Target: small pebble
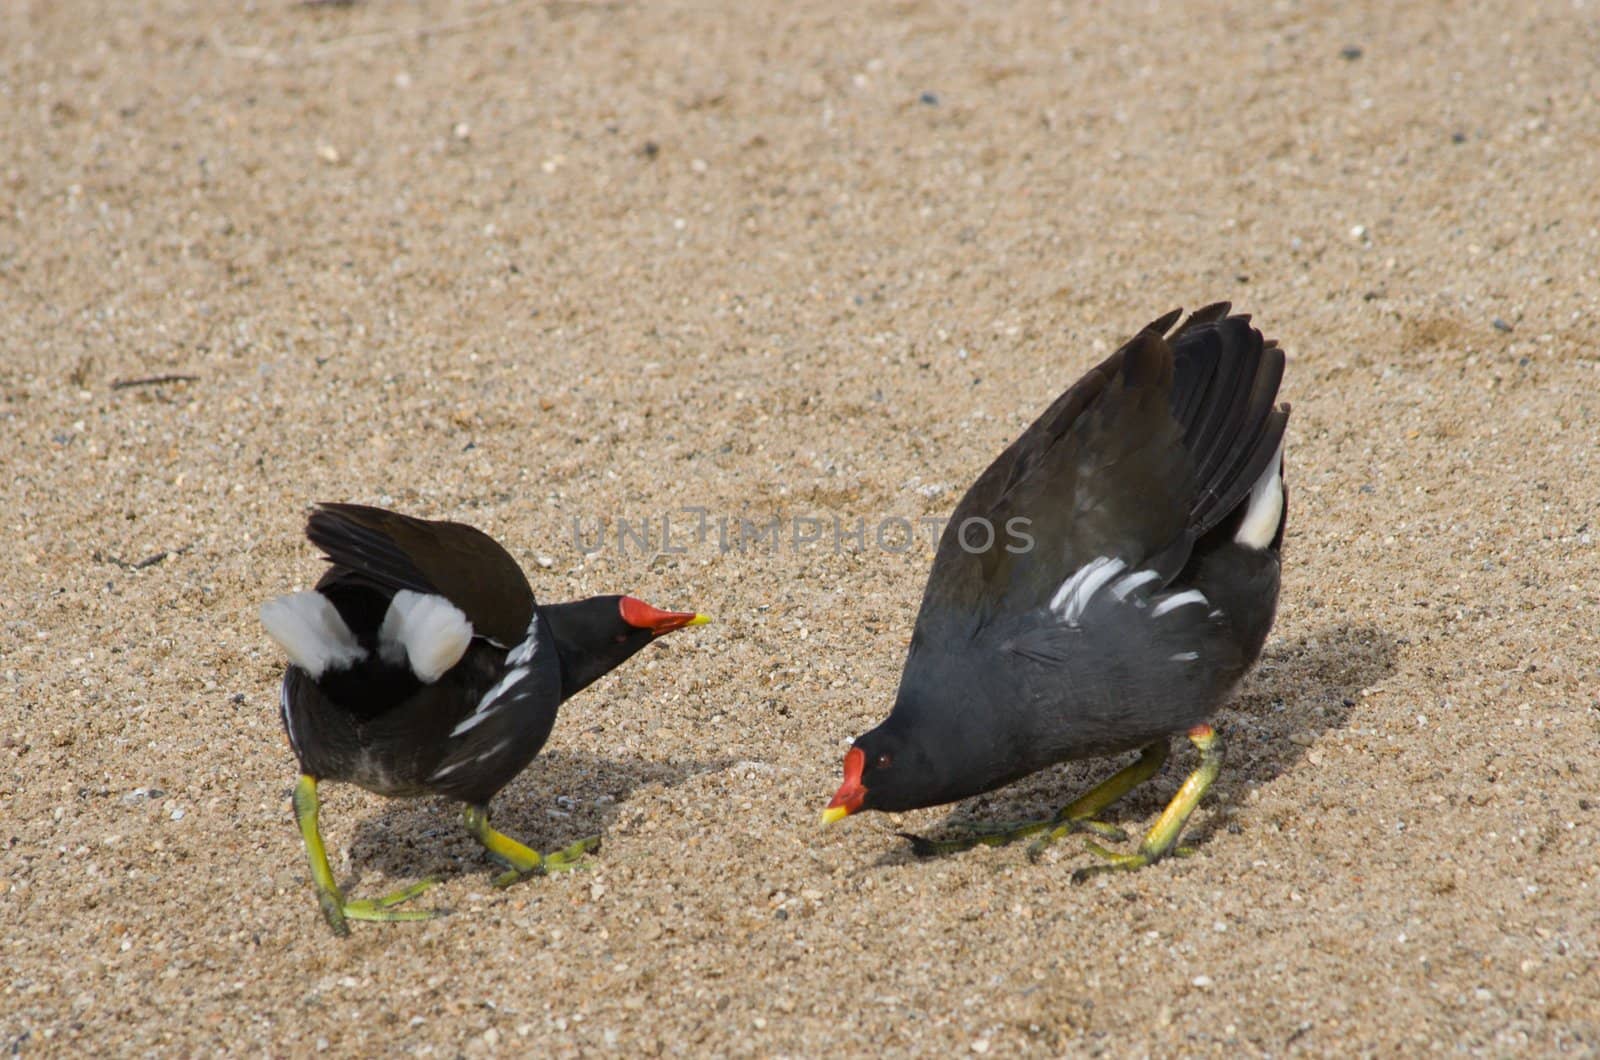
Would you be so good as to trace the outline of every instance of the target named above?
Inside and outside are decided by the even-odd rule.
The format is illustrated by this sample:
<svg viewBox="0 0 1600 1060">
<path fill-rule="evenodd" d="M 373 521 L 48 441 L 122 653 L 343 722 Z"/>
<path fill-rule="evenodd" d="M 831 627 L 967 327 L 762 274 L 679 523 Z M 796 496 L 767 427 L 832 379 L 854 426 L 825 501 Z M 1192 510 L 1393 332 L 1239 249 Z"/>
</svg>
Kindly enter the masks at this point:
<svg viewBox="0 0 1600 1060">
<path fill-rule="evenodd" d="M 1507 333 L 1514 331 L 1513 325 L 1501 318 L 1495 317 L 1492 322 L 1492 325 L 1496 330 Z"/>
<path fill-rule="evenodd" d="M 1213 979 L 1206 975 L 1200 975 L 1193 978 L 1192 985 L 1199 989 L 1210 989 L 1214 984 Z"/>
<path fill-rule="evenodd" d="M 940 97 L 935 93 L 931 91 L 924 91 L 919 96 L 919 102 L 928 106 L 938 106 L 940 102 Z"/>
<path fill-rule="evenodd" d="M 1353 44 L 1349 44 L 1340 49 L 1340 57 L 1348 61 L 1352 61 L 1360 59 L 1364 53 L 1362 48 L 1358 45 Z"/>
</svg>

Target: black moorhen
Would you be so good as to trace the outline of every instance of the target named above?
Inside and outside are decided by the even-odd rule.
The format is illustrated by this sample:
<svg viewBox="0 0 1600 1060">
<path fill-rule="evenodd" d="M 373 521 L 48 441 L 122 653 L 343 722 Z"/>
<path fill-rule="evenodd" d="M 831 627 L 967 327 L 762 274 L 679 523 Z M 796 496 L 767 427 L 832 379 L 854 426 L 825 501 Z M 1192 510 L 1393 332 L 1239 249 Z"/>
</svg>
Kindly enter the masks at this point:
<svg viewBox="0 0 1600 1060">
<path fill-rule="evenodd" d="M 275 598 L 261 607 L 261 622 L 290 658 L 281 689 L 280 715 L 302 772 L 293 800 L 322 911 L 336 934 L 348 934 L 347 919 L 391 921 L 427 919 L 435 913 L 393 908 L 425 891 L 432 879 L 376 900 L 347 900 L 333 878 L 318 828 L 318 781 L 343 781 L 388 796 L 444 795 L 464 801 L 466 829 L 508 870 L 494 881 L 500 887 L 532 875 L 569 868 L 599 841 L 595 836 L 544 856 L 489 826 L 488 802 L 542 749 L 562 702 L 612 670 L 661 634 L 709 620 L 693 612 L 664 612 L 629 596 L 602 596 L 563 604 L 538 605 L 527 578 L 506 550 L 477 528 L 352 504 L 321 504 L 309 516 L 306 534 L 332 564 L 313 590 Z"/>
<path fill-rule="evenodd" d="M 1094 819 L 1104 808 L 1162 767 L 1172 734 L 1186 732 L 1201 761 L 1133 854 L 1115 854 L 1089 843 L 1108 863 L 1073 874 L 1079 882 L 1099 871 L 1140 868 L 1172 852 L 1182 827 L 1220 769 L 1223 748 L 1207 720 L 1258 657 L 1275 615 L 1286 510 L 1281 461 L 1289 406 L 1274 404 L 1285 365 L 1282 351 L 1224 303 L 1197 311 L 1168 337 L 1178 310 L 1154 322 L 1058 398 L 979 478 L 959 504 L 942 536 L 915 626 L 895 703 L 887 721 L 856 739 L 844 759 L 844 781 L 823 816 L 830 823 L 860 809 L 899 811 L 945 803 L 988 791 L 1058 762 L 1144 749 L 1139 759 L 1044 821 L 968 840 L 934 843 L 911 837 L 922 854 L 1040 834 L 1030 853 L 1074 830 L 1122 839 L 1121 831 Z"/>
</svg>

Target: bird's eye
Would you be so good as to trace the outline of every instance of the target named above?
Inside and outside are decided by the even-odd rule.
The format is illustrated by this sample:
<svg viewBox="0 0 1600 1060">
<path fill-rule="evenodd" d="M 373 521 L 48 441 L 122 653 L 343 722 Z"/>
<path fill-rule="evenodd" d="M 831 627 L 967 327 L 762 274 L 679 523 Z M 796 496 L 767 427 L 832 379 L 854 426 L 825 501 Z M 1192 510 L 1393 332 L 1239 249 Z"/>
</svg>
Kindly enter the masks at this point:
<svg viewBox="0 0 1600 1060">
<path fill-rule="evenodd" d="M 892 756 L 888 753 L 883 753 L 878 756 L 875 762 L 875 768 L 880 769 L 888 769 L 892 764 Z"/>
</svg>

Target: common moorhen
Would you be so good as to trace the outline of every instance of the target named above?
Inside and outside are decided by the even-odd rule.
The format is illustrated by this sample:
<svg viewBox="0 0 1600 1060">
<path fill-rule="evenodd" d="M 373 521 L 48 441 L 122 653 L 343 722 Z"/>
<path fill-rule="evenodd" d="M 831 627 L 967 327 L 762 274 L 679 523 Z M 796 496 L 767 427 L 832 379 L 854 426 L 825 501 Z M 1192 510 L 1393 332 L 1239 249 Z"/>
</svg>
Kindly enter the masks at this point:
<svg viewBox="0 0 1600 1060">
<path fill-rule="evenodd" d="M 1259 655 L 1275 614 L 1286 509 L 1281 463 L 1289 406 L 1274 404 L 1285 364 L 1283 352 L 1225 303 L 1198 310 L 1170 335 L 1178 310 L 1155 321 L 1059 397 L 978 479 L 957 507 L 938 545 L 894 705 L 887 721 L 856 739 L 844 759 L 844 781 L 823 815 L 830 822 L 861 809 L 900 811 L 946 803 L 991 790 L 1058 762 L 1143 750 L 1140 758 L 1044 821 L 968 840 L 914 844 L 924 854 L 1041 833 L 1030 853 L 1074 830 L 1120 839 L 1121 831 L 1094 819 L 1104 808 L 1156 772 L 1167 758 L 1171 734 L 1187 733 L 1200 762 L 1134 853 L 1114 854 L 1091 842 L 1108 863 L 1074 873 L 1076 881 L 1108 869 L 1138 869 L 1172 852 L 1181 828 L 1221 768 L 1222 746 L 1208 719 Z"/>
<path fill-rule="evenodd" d="M 508 870 L 494 881 L 500 887 L 543 872 L 568 868 L 599 843 L 595 836 L 545 856 L 489 826 L 489 800 L 529 764 L 546 741 L 561 703 L 629 658 L 658 635 L 709 620 L 693 612 L 665 612 L 628 596 L 603 596 L 562 604 L 538 605 L 529 582 L 511 555 L 490 537 L 469 525 L 414 518 L 377 508 L 350 504 L 321 504 L 310 514 L 306 534 L 332 564 L 312 590 L 279 597 L 261 606 L 260 619 L 291 660 L 281 686 L 280 715 L 302 772 L 292 799 L 322 911 L 335 933 L 348 934 L 347 920 L 425 920 L 435 912 L 395 909 L 430 886 L 431 879 L 376 900 L 347 900 L 334 880 L 319 832 L 317 786 L 320 780 L 343 781 L 388 796 L 446 795 L 463 801 L 465 828 Z"/>
</svg>

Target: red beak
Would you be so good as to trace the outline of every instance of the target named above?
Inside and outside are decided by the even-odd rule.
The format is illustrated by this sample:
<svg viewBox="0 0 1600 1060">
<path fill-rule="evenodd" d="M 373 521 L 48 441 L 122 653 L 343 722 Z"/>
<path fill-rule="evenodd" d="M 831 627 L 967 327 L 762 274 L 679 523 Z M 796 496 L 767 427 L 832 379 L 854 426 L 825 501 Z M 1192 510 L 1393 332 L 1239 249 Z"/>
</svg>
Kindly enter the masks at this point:
<svg viewBox="0 0 1600 1060">
<path fill-rule="evenodd" d="M 704 624 L 710 621 L 709 616 L 693 612 L 674 612 L 661 610 L 633 597 L 623 596 L 619 606 L 622 621 L 633 628 L 650 630 L 654 636 L 658 636 L 687 626 Z"/>
<path fill-rule="evenodd" d="M 867 795 L 867 790 L 861 780 L 865 765 L 865 754 L 859 747 L 852 747 L 844 757 L 844 780 L 823 814 L 824 824 L 832 823 L 860 809 Z"/>
</svg>

